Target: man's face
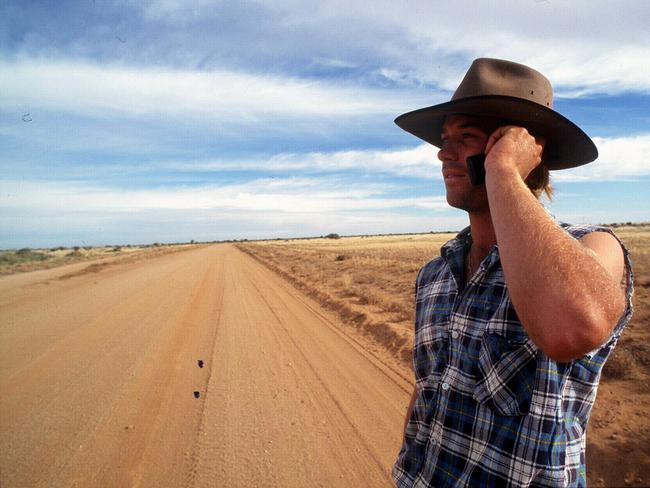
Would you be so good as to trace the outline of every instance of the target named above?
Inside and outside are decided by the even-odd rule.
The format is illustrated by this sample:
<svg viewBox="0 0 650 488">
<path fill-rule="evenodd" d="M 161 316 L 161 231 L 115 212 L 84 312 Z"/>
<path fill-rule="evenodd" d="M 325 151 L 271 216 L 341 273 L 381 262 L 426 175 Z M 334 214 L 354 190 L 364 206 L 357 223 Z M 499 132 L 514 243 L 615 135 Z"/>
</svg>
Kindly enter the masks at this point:
<svg viewBox="0 0 650 488">
<path fill-rule="evenodd" d="M 468 211 L 474 211 L 488 209 L 485 185 L 473 186 L 470 181 L 466 161 L 468 156 L 483 153 L 490 135 L 503 123 L 497 119 L 462 115 L 452 115 L 446 117 L 442 130 L 442 146 L 438 153 L 438 157 L 442 162 L 442 172 L 446 189 L 447 202 L 452 206 Z"/>
</svg>

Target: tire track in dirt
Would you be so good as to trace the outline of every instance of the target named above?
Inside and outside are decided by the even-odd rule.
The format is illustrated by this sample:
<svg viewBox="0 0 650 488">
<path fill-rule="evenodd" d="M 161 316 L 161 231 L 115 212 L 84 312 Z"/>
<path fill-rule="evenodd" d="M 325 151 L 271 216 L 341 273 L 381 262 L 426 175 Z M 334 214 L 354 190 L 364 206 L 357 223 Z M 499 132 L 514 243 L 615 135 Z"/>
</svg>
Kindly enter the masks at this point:
<svg viewBox="0 0 650 488">
<path fill-rule="evenodd" d="M 261 292 L 253 282 L 253 286 L 257 291 L 259 296 L 264 302 L 276 320 L 278 325 L 284 333 L 285 337 L 291 342 L 295 349 L 305 362 L 323 390 L 329 397 L 330 401 L 335 405 L 341 415 L 347 422 L 354 433 L 365 448 L 365 449 L 380 470 L 384 470 L 385 467 L 381 460 L 374 454 L 372 446 L 370 446 L 364 437 L 338 400 L 336 396 L 327 385 L 315 367 L 311 362 L 308 355 L 293 337 L 291 333 L 286 326 L 284 326 L 282 320 L 269 301 Z M 391 481 L 388 476 L 385 481 Z"/>
<path fill-rule="evenodd" d="M 306 307 L 328 327 L 355 346 L 360 354 L 362 355 L 376 366 L 378 372 L 384 376 L 407 394 L 411 395 L 413 388 L 413 381 L 410 375 L 405 374 L 403 370 L 390 364 L 383 358 L 368 348 L 367 339 L 365 344 L 341 327 L 337 325 L 320 311 L 317 304 L 310 303 L 303 297 L 297 294 L 292 296 Z"/>
<path fill-rule="evenodd" d="M 264 486 L 298 486 L 313 485 L 334 486 L 389 486 L 389 470 L 401 440 L 401 425 L 408 397 L 408 388 L 374 361 L 359 353 L 358 346 L 332 328 L 293 295 L 294 290 L 280 278 L 240 251 L 233 251 L 231 262 L 237 271 L 238 292 L 226 288 L 223 322 L 215 352 L 215 366 L 220 369 L 211 379 L 208 389 L 206 414 L 202 426 L 198 486 L 212 486 L 218 480 L 225 486 L 249 486 L 264 478 Z M 230 428 L 225 419 L 239 418 L 237 432 Z M 247 368 L 231 367 L 236 360 L 246 363 Z M 245 405 L 246 413 L 238 412 L 236 405 Z M 267 412 L 275 412 L 273 419 L 265 418 Z M 246 376 L 238 374 L 242 369 L 250 371 Z"/>
<path fill-rule="evenodd" d="M 138 262 L 117 264 L 97 274 L 80 274 L 61 281 L 54 279 L 66 269 L 0 281 L 4 305 L 0 311 L 0 388 L 0 486 L 389 486 L 389 468 L 400 444 L 402 417 L 408 400 L 408 383 L 360 347 L 362 340 L 351 336 L 276 275 L 230 245 L 217 245 Z M 37 284 L 50 279 L 48 287 Z"/>
<path fill-rule="evenodd" d="M 207 373 L 200 392 L 207 394 L 207 390 L 211 380 L 213 369 L 213 360 L 217 339 L 221 324 L 223 305 L 224 287 L 222 282 L 219 290 L 217 304 L 214 310 L 216 316 L 214 320 L 214 327 L 212 331 L 207 353 L 202 360 Z M 201 425 L 205 416 L 205 409 L 206 405 L 205 398 L 201 401 L 200 410 L 199 421 L 194 433 L 194 439 L 190 453 L 190 467 L 185 471 L 183 487 L 192 487 L 196 485 L 197 467 L 199 456 Z M 212 278 L 216 281 L 224 274 L 224 264 L 222 259 L 217 275 Z"/>
<path fill-rule="evenodd" d="M 133 327 L 128 318 L 143 306 L 139 295 L 134 292 L 135 306 L 132 310 L 129 304 L 121 302 L 109 307 L 91 321 L 74 325 L 60 337 L 53 337 L 50 346 L 42 349 L 37 359 L 32 362 L 19 361 L 17 370 L 7 375 L 11 381 L 2 381 L 3 397 L 0 403 L 4 418 L 12 424 L 9 434 L 26 440 L 13 448 L 17 464 L 30 463 L 30 456 L 39 459 L 52 455 L 50 461 L 37 469 L 42 477 L 53 479 L 47 473 L 62 472 L 78 452 L 113 413 L 117 396 L 112 392 L 119 392 L 132 380 L 141 361 L 136 354 L 132 354 L 127 344 L 142 344 L 146 349 L 138 356 L 144 359 L 153 343 L 150 339 L 155 331 L 153 327 Z M 70 429 L 74 423 L 68 412 L 72 409 L 80 414 L 81 425 L 75 430 Z M 33 432 L 31 425 L 47 427 L 51 434 L 40 438 L 39 432 Z M 161 306 L 149 308 L 149 315 L 159 315 Z M 117 360 L 121 363 L 120 375 L 111 365 Z M 71 314 L 61 314 L 65 321 L 70 320 Z M 93 396 L 102 399 L 101 405 L 94 401 Z M 62 435 L 67 440 L 60 446 Z M 61 319 L 54 315 L 53 322 Z"/>
<path fill-rule="evenodd" d="M 79 276 L 48 288 L 49 295 L 36 294 L 31 315 L 23 308 L 34 288 L 31 284 L 5 291 L 18 297 L 20 316 L 7 307 L 0 314 L 0 334 L 3 356 L 9 359 L 0 372 L 0 383 L 7 386 L 0 401 L 1 431 L 0 484 L 8 486 L 89 486 L 135 484 L 139 465 L 159 465 L 147 471 L 145 484 L 162 476 L 178 487 L 190 461 L 169 451 L 165 446 L 191 448 L 195 441 L 201 405 L 190 394 L 207 381 L 199 376 L 195 356 L 209 356 L 200 343 L 213 329 L 214 310 L 209 306 L 217 284 L 214 270 L 222 257 L 214 249 L 199 250 L 112 269 L 100 277 Z M 34 353 L 15 348 L 5 349 L 11 344 L 29 342 L 31 336 L 40 338 Z M 156 431 L 153 422 L 162 416 L 164 424 L 174 424 L 187 432 Z M 43 322 L 43 312 L 54 309 L 48 322 Z M 193 331 L 186 330 L 196 318 Z M 98 313 L 93 317 L 92 310 L 99 305 Z"/>
</svg>

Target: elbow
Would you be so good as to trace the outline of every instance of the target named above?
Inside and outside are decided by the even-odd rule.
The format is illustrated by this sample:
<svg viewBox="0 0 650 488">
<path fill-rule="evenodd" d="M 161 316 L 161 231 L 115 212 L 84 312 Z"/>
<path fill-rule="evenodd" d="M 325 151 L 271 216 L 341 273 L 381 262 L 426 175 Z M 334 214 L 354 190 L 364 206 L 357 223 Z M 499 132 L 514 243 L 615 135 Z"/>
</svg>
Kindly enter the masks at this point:
<svg viewBox="0 0 650 488">
<path fill-rule="evenodd" d="M 558 322 L 554 328 L 547 330 L 546 336 L 541 339 L 539 346 L 545 354 L 555 361 L 560 362 L 569 362 L 579 358 L 601 346 L 607 341 L 619 317 L 614 318 L 605 313 L 596 313 L 594 309 L 576 316 L 565 315 L 565 319 Z"/>
</svg>

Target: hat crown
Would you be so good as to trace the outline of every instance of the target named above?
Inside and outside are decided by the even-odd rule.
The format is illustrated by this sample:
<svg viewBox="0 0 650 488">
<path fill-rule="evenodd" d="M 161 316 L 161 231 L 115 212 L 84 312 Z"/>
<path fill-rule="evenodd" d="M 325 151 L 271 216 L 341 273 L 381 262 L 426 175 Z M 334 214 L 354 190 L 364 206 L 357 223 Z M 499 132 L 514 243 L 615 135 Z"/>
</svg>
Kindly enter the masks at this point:
<svg viewBox="0 0 650 488">
<path fill-rule="evenodd" d="M 476 96 L 505 96 L 525 99 L 548 108 L 553 108 L 553 98 L 552 87 L 548 79 L 539 72 L 524 65 L 504 60 L 485 58 L 475 59 L 451 99 L 453 101 Z"/>
</svg>

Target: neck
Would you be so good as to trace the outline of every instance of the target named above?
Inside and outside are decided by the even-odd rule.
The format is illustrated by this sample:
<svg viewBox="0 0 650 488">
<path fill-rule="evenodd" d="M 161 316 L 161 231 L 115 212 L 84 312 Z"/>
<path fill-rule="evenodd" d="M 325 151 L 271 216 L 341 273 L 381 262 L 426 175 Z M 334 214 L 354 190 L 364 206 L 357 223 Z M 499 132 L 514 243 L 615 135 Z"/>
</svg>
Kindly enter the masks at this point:
<svg viewBox="0 0 650 488">
<path fill-rule="evenodd" d="M 482 212 L 470 212 L 469 216 L 472 238 L 472 255 L 480 261 L 486 256 L 493 245 L 496 244 L 496 236 L 489 211 L 489 210 Z"/>
</svg>

